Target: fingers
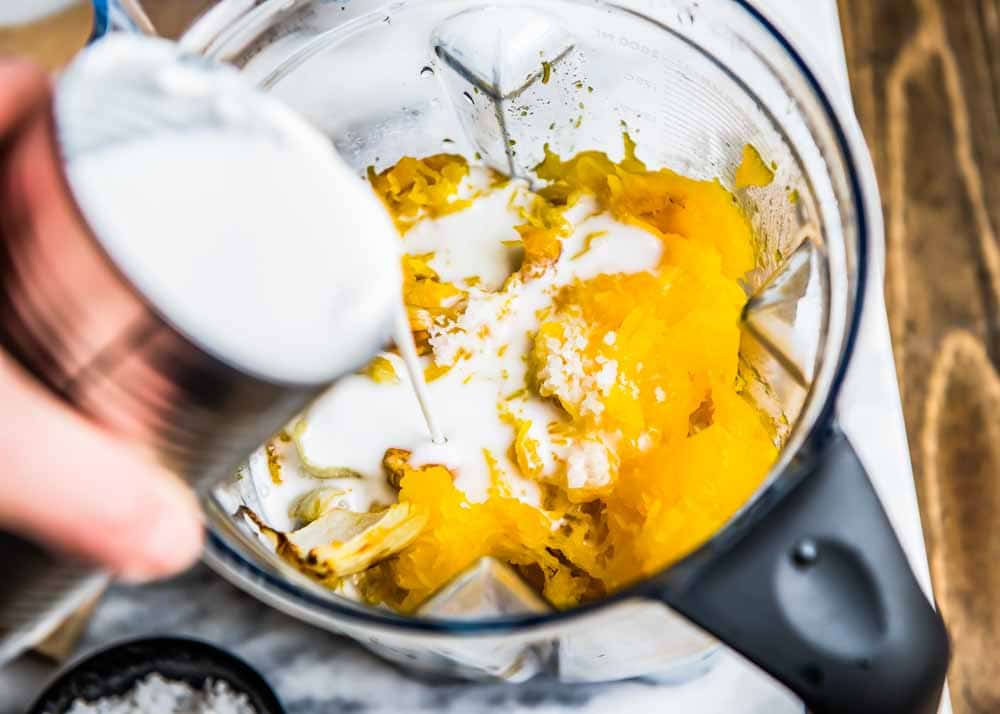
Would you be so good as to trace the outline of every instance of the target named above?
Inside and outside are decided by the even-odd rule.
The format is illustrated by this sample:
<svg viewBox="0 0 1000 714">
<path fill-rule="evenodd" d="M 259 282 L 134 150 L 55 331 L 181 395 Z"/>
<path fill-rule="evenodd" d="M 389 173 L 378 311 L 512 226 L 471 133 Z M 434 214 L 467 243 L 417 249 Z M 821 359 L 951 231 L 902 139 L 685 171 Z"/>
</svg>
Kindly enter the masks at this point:
<svg viewBox="0 0 1000 714">
<path fill-rule="evenodd" d="M 0 351 L 0 526 L 93 561 L 126 578 L 142 580 L 168 575 L 189 566 L 199 555 L 202 539 L 200 516 L 194 496 L 176 477 L 137 453 L 129 445 L 104 432 L 51 396 Z M 45 72 L 23 61 L 0 57 L 0 149 L 13 131 L 43 105 L 51 100 L 51 83 Z"/>
<path fill-rule="evenodd" d="M 5 353 L 0 352 L 0 526 L 91 560 L 130 580 L 145 580 L 172 574 L 189 566 L 200 555 L 202 532 L 198 505 L 191 491 L 171 473 L 145 459 L 128 445 L 103 432 L 56 400 L 20 370 Z"/>
<path fill-rule="evenodd" d="M 51 83 L 49 77 L 38 67 L 26 61 L 7 57 L 0 56 L 0 140 L 42 102 L 48 101 L 51 94 Z"/>
</svg>

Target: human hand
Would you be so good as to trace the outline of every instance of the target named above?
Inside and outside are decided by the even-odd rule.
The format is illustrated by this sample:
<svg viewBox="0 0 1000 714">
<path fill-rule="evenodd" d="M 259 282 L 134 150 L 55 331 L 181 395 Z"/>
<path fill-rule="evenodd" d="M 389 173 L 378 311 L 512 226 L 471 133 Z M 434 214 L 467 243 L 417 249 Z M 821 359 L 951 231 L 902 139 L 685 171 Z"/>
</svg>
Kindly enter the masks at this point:
<svg viewBox="0 0 1000 714">
<path fill-rule="evenodd" d="M 174 475 L 154 463 L 130 445 L 77 414 L 41 386 L 6 353 L 0 350 L 0 527 L 83 557 L 131 580 L 145 580 L 168 575 L 189 566 L 201 552 L 202 532 L 197 502 L 188 488 Z M 0 58 L 0 174 L 2 178 L 5 153 L 17 138 L 17 128 L 31 117 L 42 103 L 52 102 L 51 82 L 39 69 L 21 61 Z"/>
</svg>

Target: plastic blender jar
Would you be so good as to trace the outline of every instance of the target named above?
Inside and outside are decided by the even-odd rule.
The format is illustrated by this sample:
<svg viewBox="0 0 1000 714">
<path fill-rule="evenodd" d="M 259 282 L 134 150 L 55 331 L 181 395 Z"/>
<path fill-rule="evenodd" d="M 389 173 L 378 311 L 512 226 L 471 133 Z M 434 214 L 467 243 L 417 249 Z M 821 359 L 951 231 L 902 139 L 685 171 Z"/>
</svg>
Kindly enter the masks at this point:
<svg viewBox="0 0 1000 714">
<path fill-rule="evenodd" d="M 778 30 L 746 2 L 547 0 L 483 3 L 458 0 L 361 1 L 229 0 L 216 4 L 180 40 L 192 51 L 234 64 L 261 87 L 282 99 L 322 130 L 357 170 L 386 168 L 405 155 L 421 156 L 445 151 L 480 157 L 488 166 L 529 179 L 547 144 L 560 156 L 594 148 L 620 159 L 625 126 L 647 165 L 720 182 L 731 189 L 744 144 L 752 144 L 776 172 L 770 186 L 734 191 L 758 238 L 756 268 L 745 278 L 748 295 L 741 357 L 751 396 L 776 422 L 783 447 L 760 491 L 714 537 L 671 567 L 601 601 L 558 613 L 537 602 L 497 563 L 483 562 L 411 618 L 366 606 L 324 590 L 282 562 L 230 514 L 239 503 L 253 504 L 253 486 L 222 485 L 205 499 L 211 536 L 208 560 L 221 574 L 271 605 L 313 624 L 349 635 L 382 655 L 411 667 L 475 678 L 525 679 L 544 669 L 571 681 L 603 681 L 643 675 L 683 681 L 706 669 L 721 640 L 789 686 L 814 711 L 921 712 L 935 709 L 947 661 L 947 639 L 941 622 L 917 584 L 861 464 L 837 425 L 835 401 L 850 359 L 861 311 L 868 244 L 882 239 L 879 199 L 869 159 L 853 119 L 839 114 L 809 68 Z M 498 589 L 514 597 L 490 597 Z"/>
</svg>

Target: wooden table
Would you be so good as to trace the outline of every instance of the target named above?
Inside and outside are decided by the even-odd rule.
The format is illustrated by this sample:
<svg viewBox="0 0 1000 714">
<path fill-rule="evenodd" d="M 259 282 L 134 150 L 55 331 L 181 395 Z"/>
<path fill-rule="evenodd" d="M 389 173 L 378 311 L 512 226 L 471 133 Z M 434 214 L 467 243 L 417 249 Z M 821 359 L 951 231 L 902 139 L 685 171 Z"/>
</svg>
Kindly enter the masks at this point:
<svg viewBox="0 0 1000 714">
<path fill-rule="evenodd" d="M 1000 379 L 996 370 L 1000 349 L 1000 0 L 839 0 L 855 105 L 877 167 L 886 221 L 887 255 L 886 293 L 896 361 L 936 595 L 956 646 L 950 678 L 955 711 L 963 714 L 1000 712 L 1000 524 Z"/>
<path fill-rule="evenodd" d="M 857 111 L 871 147 L 881 185 L 887 228 L 887 298 L 904 406 L 936 594 L 955 641 L 955 657 L 950 676 L 956 714 L 992 714 L 1000 710 L 1000 605 L 1000 383 L 996 367 L 1000 357 L 1000 0 L 838 0 Z M 0 30 L 0 50 L 27 52 L 51 66 L 59 65 L 85 40 L 90 8 L 81 7 L 30 34 Z M 188 18 L 206 6 L 209 0 L 146 0 L 152 22 L 167 35 L 176 35 Z"/>
</svg>

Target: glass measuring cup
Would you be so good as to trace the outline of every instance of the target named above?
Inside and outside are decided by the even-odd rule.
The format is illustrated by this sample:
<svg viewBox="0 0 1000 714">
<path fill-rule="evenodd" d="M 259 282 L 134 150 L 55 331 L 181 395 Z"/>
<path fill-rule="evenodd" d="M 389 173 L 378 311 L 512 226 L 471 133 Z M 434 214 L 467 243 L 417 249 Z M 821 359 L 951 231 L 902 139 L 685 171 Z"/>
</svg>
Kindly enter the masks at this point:
<svg viewBox="0 0 1000 714">
<path fill-rule="evenodd" d="M 941 623 L 924 600 L 856 456 L 836 426 L 835 402 L 852 350 L 860 310 L 868 241 L 880 239 L 877 196 L 858 136 L 843 123 L 812 74 L 775 28 L 743 1 L 700 3 L 658 0 L 621 5 L 567 0 L 486 5 L 455 0 L 393 3 L 256 2 L 222 3 L 186 34 L 188 47 L 234 63 L 325 131 L 356 169 L 383 168 L 404 155 L 425 155 L 444 150 L 480 155 L 494 167 L 529 178 L 546 142 L 560 155 L 593 148 L 619 158 L 622 122 L 634 136 L 645 163 L 732 185 L 740 151 L 747 142 L 776 165 L 776 178 L 767 188 L 735 192 L 759 239 L 757 268 L 748 276 L 743 348 L 744 374 L 756 403 L 775 419 L 783 451 L 761 490 L 715 537 L 669 569 L 601 602 L 556 614 L 524 597 L 488 612 L 481 607 L 505 572 L 490 562 L 446 594 L 447 606 L 414 619 L 374 610 L 324 591 L 287 568 L 229 516 L 235 502 L 253 502 L 253 488 L 232 486 L 214 491 L 206 503 L 213 532 L 209 560 L 225 575 L 286 612 L 355 637 L 385 655 L 413 665 L 470 675 L 521 679 L 556 661 L 564 678 L 599 680 L 653 673 L 681 677 L 702 666 L 713 645 L 674 614 L 678 611 L 785 682 L 815 711 L 930 711 L 943 676 L 947 647 Z M 540 81 L 543 60 L 554 68 L 551 82 Z"/>
</svg>

